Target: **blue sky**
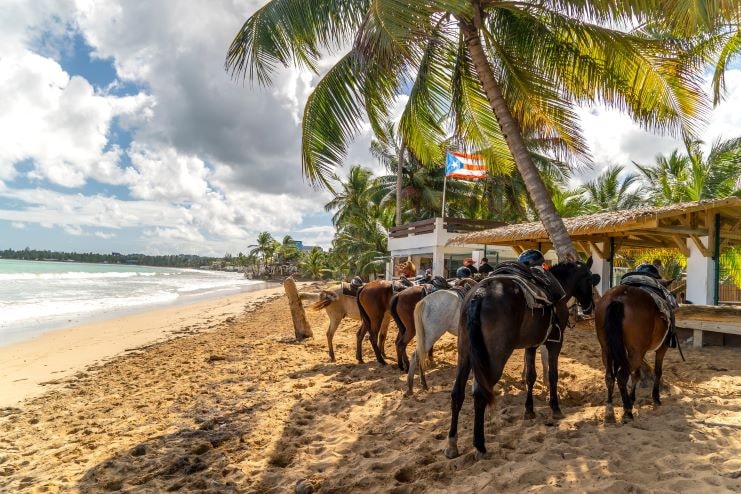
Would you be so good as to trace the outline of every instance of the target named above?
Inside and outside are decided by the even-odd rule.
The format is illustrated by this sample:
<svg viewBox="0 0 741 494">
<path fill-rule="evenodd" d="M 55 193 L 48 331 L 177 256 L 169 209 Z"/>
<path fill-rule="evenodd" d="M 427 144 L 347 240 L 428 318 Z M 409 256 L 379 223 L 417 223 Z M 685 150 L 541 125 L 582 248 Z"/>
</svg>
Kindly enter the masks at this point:
<svg viewBox="0 0 741 494">
<path fill-rule="evenodd" d="M 316 77 L 295 68 L 280 73 L 271 88 L 257 88 L 232 81 L 223 70 L 223 57 L 230 40 L 243 21 L 262 1 L 215 0 L 211 2 L 182 2 L 176 10 L 165 0 L 138 3 L 109 0 L 86 2 L 67 0 L 8 0 L 0 24 L 0 150 L 0 249 L 25 247 L 98 252 L 190 253 L 214 256 L 246 250 L 260 231 L 267 230 L 277 237 L 288 234 L 307 243 L 328 246 L 332 236 L 331 215 L 323 210 L 328 194 L 308 187 L 300 173 L 300 114 Z M 597 165 L 592 176 L 608 165 L 651 161 L 658 152 L 669 152 L 678 145 L 675 139 L 647 134 L 625 116 L 602 108 L 583 109 L 584 130 Z M 730 137 L 740 134 L 741 117 L 731 104 L 741 98 L 741 71 L 738 64 L 728 73 L 729 101 L 714 111 L 704 136 L 708 141 L 719 135 Z M 364 131 L 352 147 L 347 162 L 376 167 L 367 151 L 371 133 Z"/>
</svg>

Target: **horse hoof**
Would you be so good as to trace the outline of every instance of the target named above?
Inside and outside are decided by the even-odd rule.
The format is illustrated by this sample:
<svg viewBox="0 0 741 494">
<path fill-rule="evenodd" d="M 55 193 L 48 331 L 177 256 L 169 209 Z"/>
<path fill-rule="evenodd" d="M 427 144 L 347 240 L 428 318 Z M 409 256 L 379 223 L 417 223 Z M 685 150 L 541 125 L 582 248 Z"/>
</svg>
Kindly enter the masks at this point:
<svg viewBox="0 0 741 494">
<path fill-rule="evenodd" d="M 564 418 L 564 415 L 561 410 L 555 410 L 554 412 L 553 410 L 551 416 L 553 420 L 559 420 Z"/>
<path fill-rule="evenodd" d="M 661 399 L 654 399 L 653 402 L 655 406 L 661 406 L 662 404 L 660 400 Z"/>
<path fill-rule="evenodd" d="M 457 447 L 446 447 L 444 451 L 446 458 L 451 459 L 458 458 L 459 454 Z"/>
<path fill-rule="evenodd" d="M 625 412 L 622 419 L 622 423 L 625 424 L 632 422 L 634 419 L 634 417 L 632 413 L 630 412 Z"/>
<path fill-rule="evenodd" d="M 427 385 L 428 384 L 422 384 L 422 389 L 425 391 L 429 391 L 429 389 Z"/>
<path fill-rule="evenodd" d="M 476 461 L 483 460 L 487 460 L 491 458 L 491 454 L 488 452 L 482 452 L 477 449 L 475 449 L 474 453 L 474 457 Z"/>
<path fill-rule="evenodd" d="M 403 396 L 405 397 L 409 397 L 413 395 L 413 389 L 409 388 L 404 392 Z"/>
<path fill-rule="evenodd" d="M 524 420 L 531 420 L 536 418 L 536 413 L 535 415 L 534 411 L 526 411 L 524 414 Z"/>
</svg>

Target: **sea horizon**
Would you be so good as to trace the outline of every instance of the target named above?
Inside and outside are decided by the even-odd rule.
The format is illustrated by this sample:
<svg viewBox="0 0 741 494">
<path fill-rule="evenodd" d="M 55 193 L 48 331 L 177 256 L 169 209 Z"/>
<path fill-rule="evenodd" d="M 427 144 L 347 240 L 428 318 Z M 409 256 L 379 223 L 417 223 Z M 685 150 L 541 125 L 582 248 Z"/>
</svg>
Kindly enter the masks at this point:
<svg viewBox="0 0 741 494">
<path fill-rule="evenodd" d="M 167 306 L 175 306 L 261 288 L 267 286 L 267 282 L 245 279 L 242 273 L 128 264 L 86 263 L 63 261 L 30 261 L 0 258 L 0 347 L 33 338 L 47 332 Z"/>
</svg>

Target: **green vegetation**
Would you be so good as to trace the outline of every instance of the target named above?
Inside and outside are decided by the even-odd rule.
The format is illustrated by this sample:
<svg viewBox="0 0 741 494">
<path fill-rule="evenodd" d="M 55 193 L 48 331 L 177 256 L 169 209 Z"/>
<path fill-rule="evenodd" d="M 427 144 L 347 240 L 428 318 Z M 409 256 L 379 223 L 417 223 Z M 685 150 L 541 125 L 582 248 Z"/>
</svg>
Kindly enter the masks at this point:
<svg viewBox="0 0 741 494">
<path fill-rule="evenodd" d="M 612 1 L 481 2 L 477 0 L 432 0 L 424 2 L 400 2 L 396 0 L 271 0 L 248 19 L 236 35 L 227 53 L 226 68 L 234 75 L 269 85 L 277 67 L 293 65 L 317 72 L 321 56 L 347 46 L 351 47 L 323 77 L 306 102 L 303 119 L 303 172 L 312 184 L 330 187 L 335 168 L 343 162 L 349 144 L 367 118 L 376 134 L 382 134 L 394 102 L 401 95 L 408 96 L 400 122 L 400 154 L 407 149 L 427 166 L 442 163 L 442 143 L 450 139 L 458 147 L 484 153 L 493 172 L 518 171 L 529 197 L 528 201 L 548 231 L 560 259 L 576 253 L 531 154 L 537 150 L 569 161 L 588 155 L 574 107 L 595 102 L 625 111 L 647 129 L 694 137 L 703 109 L 701 78 L 702 65 L 720 43 L 703 43 L 697 32 L 714 33 L 737 13 L 732 2 Z"/>
<path fill-rule="evenodd" d="M 179 255 L 152 256 L 141 254 L 114 254 L 82 253 L 32 249 L 27 248 L 17 251 L 10 249 L 0 251 L 0 258 L 6 259 L 29 260 L 38 260 L 73 261 L 87 263 L 134 264 L 152 266 L 189 268 L 197 268 L 204 265 L 209 266 L 215 265 L 220 268 L 231 261 L 231 254 L 223 258 L 207 257 L 180 254 Z"/>
</svg>

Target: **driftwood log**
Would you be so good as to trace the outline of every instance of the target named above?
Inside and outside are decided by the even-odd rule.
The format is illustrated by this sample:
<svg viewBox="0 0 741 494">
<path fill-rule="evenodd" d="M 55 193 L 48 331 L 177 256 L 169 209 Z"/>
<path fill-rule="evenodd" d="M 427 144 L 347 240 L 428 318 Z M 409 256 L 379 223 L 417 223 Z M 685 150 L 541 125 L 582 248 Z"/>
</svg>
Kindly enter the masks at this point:
<svg viewBox="0 0 741 494">
<path fill-rule="evenodd" d="M 306 317 L 296 286 L 295 282 L 292 277 L 287 277 L 284 282 L 284 287 L 286 295 L 289 301 L 289 305 L 291 313 L 296 339 L 301 340 L 312 337 L 313 335 L 310 325 Z"/>
</svg>

